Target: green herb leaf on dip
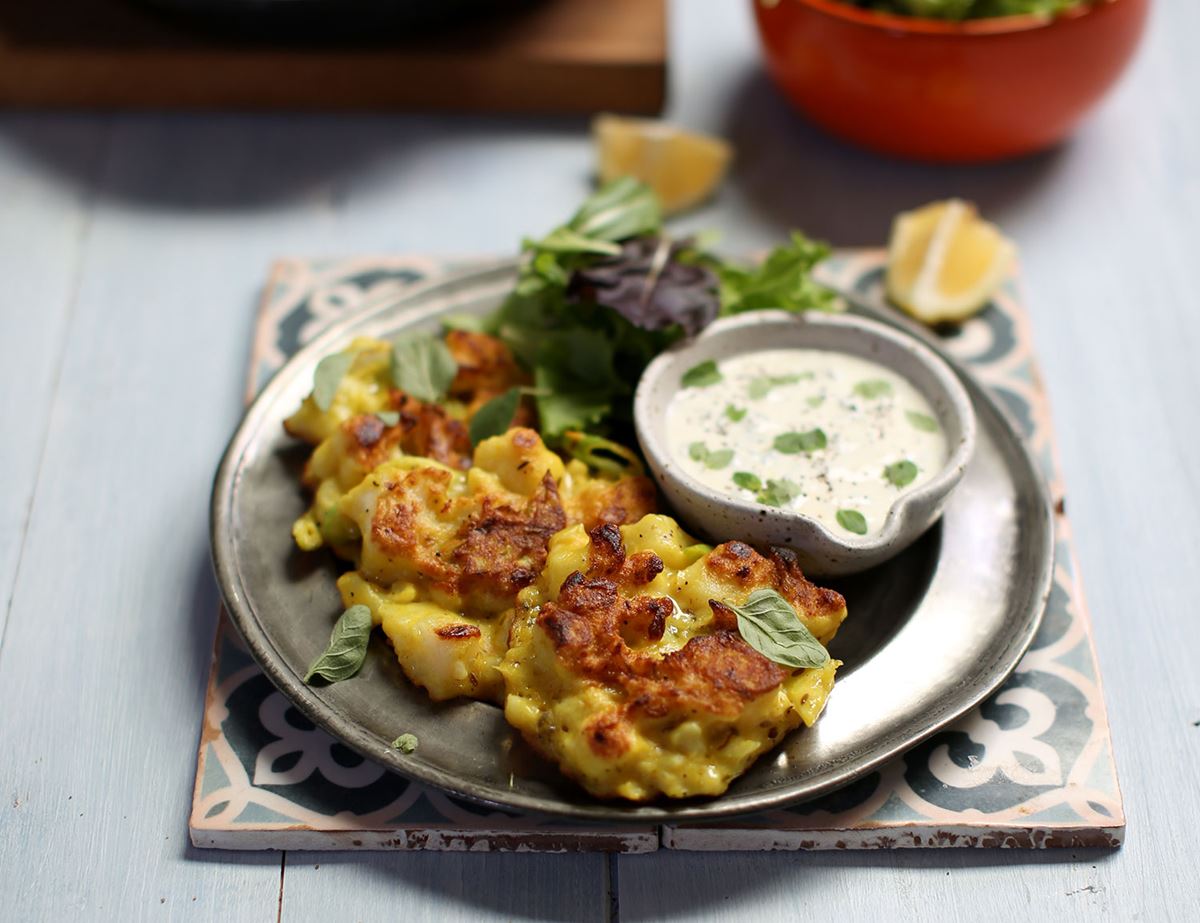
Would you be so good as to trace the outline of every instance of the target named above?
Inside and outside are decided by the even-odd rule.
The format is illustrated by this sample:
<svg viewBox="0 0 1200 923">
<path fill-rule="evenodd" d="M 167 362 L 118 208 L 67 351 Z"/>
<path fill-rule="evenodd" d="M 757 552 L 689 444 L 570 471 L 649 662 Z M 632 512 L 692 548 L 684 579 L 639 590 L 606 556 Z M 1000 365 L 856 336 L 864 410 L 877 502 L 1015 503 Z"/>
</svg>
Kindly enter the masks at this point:
<svg viewBox="0 0 1200 923">
<path fill-rule="evenodd" d="M 906 459 L 887 465 L 884 470 L 884 476 L 891 484 L 899 488 L 909 484 L 917 477 L 918 469 L 914 463 Z"/>
<path fill-rule="evenodd" d="M 709 469 L 716 470 L 724 467 L 732 461 L 734 454 L 732 449 L 709 450 L 703 442 L 693 442 L 688 449 L 688 454 L 692 459 L 702 463 Z"/>
<path fill-rule="evenodd" d="M 350 353 L 335 353 L 321 359 L 314 372 L 314 383 L 312 399 L 320 411 L 329 411 L 341 381 L 352 364 L 355 357 Z"/>
<path fill-rule="evenodd" d="M 472 446 L 488 438 L 506 433 L 517 411 L 521 395 L 521 388 L 514 387 L 484 404 L 473 416 L 469 425 L 469 435 Z"/>
<path fill-rule="evenodd" d="M 869 379 L 857 383 L 853 389 L 855 394 L 867 399 L 876 399 L 893 393 L 893 387 L 890 382 L 882 379 Z"/>
<path fill-rule="evenodd" d="M 806 398 L 806 404 L 811 408 L 816 408 L 820 406 L 825 402 L 825 395 L 817 395 Z"/>
<path fill-rule="evenodd" d="M 732 474 L 732 480 L 735 485 L 741 488 L 752 491 L 758 491 L 762 489 L 762 483 L 760 478 L 752 472 L 739 471 Z"/>
<path fill-rule="evenodd" d="M 797 383 L 803 380 L 813 379 L 813 372 L 802 373 L 776 376 L 763 376 L 753 379 L 748 386 L 748 394 L 751 399 L 762 399 L 773 389 L 780 386 Z"/>
<path fill-rule="evenodd" d="M 424 402 L 436 402 L 444 397 L 457 372 L 457 364 L 445 343 L 434 335 L 400 337 L 393 342 L 391 360 L 391 378 L 396 387 Z"/>
<path fill-rule="evenodd" d="M 718 383 L 723 377 L 714 360 L 706 360 L 686 371 L 681 378 L 681 386 L 686 387 L 703 387 Z"/>
<path fill-rule="evenodd" d="M 836 516 L 837 521 L 843 528 L 852 533 L 860 535 L 866 534 L 868 530 L 867 522 L 865 518 L 859 511 L 851 509 L 843 509 L 837 511 Z"/>
<path fill-rule="evenodd" d="M 374 414 L 386 426 L 390 427 L 395 426 L 399 423 L 400 415 L 398 411 L 379 411 Z"/>
<path fill-rule="evenodd" d="M 781 434 L 774 439 L 773 446 L 775 450 L 785 454 L 797 454 L 801 452 L 809 453 L 826 448 L 827 440 L 825 433 L 819 427 L 805 432 L 789 432 Z"/>
<path fill-rule="evenodd" d="M 936 432 L 938 428 L 937 420 L 923 413 L 911 410 L 906 412 L 906 417 L 909 423 L 916 429 L 925 432 Z"/>
<path fill-rule="evenodd" d="M 726 417 L 734 422 L 740 422 L 745 416 L 748 411 L 744 408 L 739 408 L 732 404 L 728 404 L 724 411 Z"/>
<path fill-rule="evenodd" d="M 756 497 L 757 502 L 764 505 L 775 507 L 782 507 L 801 494 L 801 490 L 799 485 L 787 479 L 769 479 L 766 486 Z"/>
<path fill-rule="evenodd" d="M 397 737 L 391 744 L 392 748 L 396 749 L 406 754 L 410 754 L 416 751 L 419 742 L 417 736 L 408 732 Z"/>
<path fill-rule="evenodd" d="M 332 631 L 328 647 L 313 663 L 304 677 L 304 683 L 311 683 L 314 677 L 319 677 L 331 683 L 342 681 L 355 675 L 361 667 L 365 658 L 372 627 L 371 611 L 365 605 L 356 605 L 347 609 L 337 621 Z"/>
<path fill-rule="evenodd" d="M 817 668 L 829 663 L 829 654 L 803 623 L 790 603 L 774 589 L 759 589 L 752 592 L 743 606 L 725 604 L 736 613 L 739 632 L 747 643 L 766 658 L 781 665 L 796 668 Z"/>
</svg>

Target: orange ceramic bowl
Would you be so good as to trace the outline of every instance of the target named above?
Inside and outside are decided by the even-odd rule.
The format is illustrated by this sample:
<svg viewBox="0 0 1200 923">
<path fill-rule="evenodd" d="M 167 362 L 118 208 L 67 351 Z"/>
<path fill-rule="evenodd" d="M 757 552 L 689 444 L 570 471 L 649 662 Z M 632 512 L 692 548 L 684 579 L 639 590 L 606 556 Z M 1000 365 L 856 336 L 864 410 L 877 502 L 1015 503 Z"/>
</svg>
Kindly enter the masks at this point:
<svg viewBox="0 0 1200 923">
<path fill-rule="evenodd" d="M 1147 17 L 1150 0 L 1099 0 L 1052 18 L 1028 15 L 950 22 L 877 13 L 832 0 L 752 0 L 769 73 L 791 101 L 814 121 L 837 135 L 877 151 L 924 160 L 962 162 L 993 160 L 1040 150 L 1063 140 L 1120 75 L 1135 50 Z"/>
</svg>

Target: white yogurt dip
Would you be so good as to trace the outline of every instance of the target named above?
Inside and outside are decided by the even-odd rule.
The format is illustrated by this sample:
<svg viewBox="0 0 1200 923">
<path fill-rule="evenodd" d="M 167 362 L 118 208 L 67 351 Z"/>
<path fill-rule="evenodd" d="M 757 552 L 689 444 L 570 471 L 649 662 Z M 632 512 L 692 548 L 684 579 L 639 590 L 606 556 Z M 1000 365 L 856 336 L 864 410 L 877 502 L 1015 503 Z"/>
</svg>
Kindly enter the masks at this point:
<svg viewBox="0 0 1200 923">
<path fill-rule="evenodd" d="M 670 450 L 686 474 L 721 493 L 801 513 L 821 522 L 835 532 L 863 534 L 879 530 L 896 498 L 933 478 L 947 462 L 948 444 L 930 404 L 911 382 L 885 366 L 843 352 L 806 349 L 780 349 L 750 352 L 689 370 L 667 409 L 666 432 Z"/>
</svg>

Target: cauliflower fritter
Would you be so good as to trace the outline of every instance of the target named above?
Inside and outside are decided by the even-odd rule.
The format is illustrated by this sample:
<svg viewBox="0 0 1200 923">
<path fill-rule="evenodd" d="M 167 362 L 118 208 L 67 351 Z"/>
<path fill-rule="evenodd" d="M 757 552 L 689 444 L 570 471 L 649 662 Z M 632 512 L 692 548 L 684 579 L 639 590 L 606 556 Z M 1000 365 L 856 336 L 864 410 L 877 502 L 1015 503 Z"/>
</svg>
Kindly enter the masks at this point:
<svg viewBox="0 0 1200 923">
<path fill-rule="evenodd" d="M 846 612 L 844 598 L 805 580 L 792 553 L 778 548 L 765 557 L 739 541 L 712 548 L 694 543 L 669 517 L 652 515 L 628 526 L 571 527 L 553 537 L 542 580 L 522 593 L 501 672 L 506 688 L 505 715 L 528 742 L 596 796 L 643 799 L 719 794 L 761 754 L 801 723 L 814 723 L 832 687 L 837 661 L 816 669 L 792 670 L 771 662 L 742 640 L 730 604 L 741 605 L 754 589 L 773 587 L 792 604 L 805 624 L 823 644 L 831 640 Z"/>
<path fill-rule="evenodd" d="M 465 424 L 480 406 L 512 387 L 530 383 L 503 342 L 485 334 L 463 331 L 449 331 L 444 341 L 459 367 L 449 388 L 445 407 L 423 403 L 393 386 L 391 375 L 391 343 L 367 337 L 355 338 L 343 352 L 354 356 L 351 365 L 341 379 L 328 409 L 322 411 L 310 394 L 296 412 L 283 423 L 287 433 L 315 446 L 334 436 L 340 426 L 359 416 L 389 411 L 400 411 L 404 434 L 413 441 L 408 454 L 428 455 L 452 465 L 452 460 L 432 454 L 440 445 L 451 447 L 464 459 L 470 459 L 470 447 Z M 529 409 L 521 408 L 517 423 L 527 425 L 532 421 Z"/>
<path fill-rule="evenodd" d="M 337 501 L 322 527 L 336 550 L 355 561 L 357 570 L 338 580 L 345 606 L 366 604 L 391 641 L 406 675 L 437 699 L 461 695 L 498 699 L 501 685 L 496 669 L 506 647 L 509 620 L 519 592 L 537 581 L 543 570 L 551 537 L 571 523 L 562 490 L 579 491 L 640 495 L 638 488 L 607 481 L 598 489 L 584 471 L 569 478 L 563 462 L 531 429 L 511 428 L 506 434 L 482 441 L 475 450 L 474 465 L 465 472 L 425 459 L 402 455 L 381 463 Z"/>
<path fill-rule="evenodd" d="M 505 345 L 491 336 L 464 331 L 450 331 L 445 341 L 458 366 L 445 406 L 424 402 L 391 386 L 389 342 L 357 337 L 345 351 L 355 358 L 340 382 L 328 409 L 322 412 L 310 395 L 284 425 L 288 433 L 317 446 L 306 466 L 301 480 L 313 493 L 313 505 L 294 523 L 292 533 L 300 549 L 310 551 L 327 544 L 346 557 L 346 529 L 332 512 L 343 495 L 379 465 L 403 456 L 418 456 L 432 459 L 453 468 L 467 469 L 473 456 L 467 423 L 480 406 L 511 387 L 528 381 Z M 533 413 L 524 405 L 518 410 L 516 424 L 529 423 Z M 395 413 L 396 421 L 392 426 L 379 417 L 379 413 Z"/>
</svg>

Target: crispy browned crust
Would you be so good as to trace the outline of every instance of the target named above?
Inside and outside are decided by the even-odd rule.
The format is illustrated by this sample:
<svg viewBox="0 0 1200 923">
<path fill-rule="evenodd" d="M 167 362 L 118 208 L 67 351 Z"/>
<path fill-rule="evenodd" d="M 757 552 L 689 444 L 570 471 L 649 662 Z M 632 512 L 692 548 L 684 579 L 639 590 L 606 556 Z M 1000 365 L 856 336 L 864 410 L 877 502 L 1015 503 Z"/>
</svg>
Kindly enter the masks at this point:
<svg viewBox="0 0 1200 923">
<path fill-rule="evenodd" d="M 588 530 L 600 524 L 609 523 L 618 525 L 638 521 L 644 516 L 657 511 L 657 492 L 652 481 L 645 476 L 628 476 L 612 482 L 595 480 L 573 496 L 567 510 L 569 519 L 573 522 L 581 522 Z"/>
<path fill-rule="evenodd" d="M 471 462 L 471 445 L 466 425 L 448 416 L 440 406 L 424 403 L 394 388 L 389 397 L 392 408 L 399 414 L 396 425 L 388 426 L 376 414 L 364 414 L 353 417 L 341 424 L 346 440 L 346 450 L 351 459 L 363 470 L 372 470 L 390 458 L 397 446 L 404 454 L 429 458 L 453 468 L 467 469 Z M 304 480 L 311 487 L 315 487 L 315 477 L 306 470 Z"/>
<path fill-rule="evenodd" d="M 789 673 L 751 648 L 728 621 L 729 609 L 718 613 L 714 632 L 690 639 L 682 648 L 660 657 L 638 649 L 640 641 L 661 639 L 666 620 L 675 607 L 669 599 L 637 594 L 662 571 L 662 561 L 650 551 L 627 556 L 618 529 L 609 525 L 592 529 L 588 574 L 574 572 L 564 581 L 557 600 L 542 606 L 536 624 L 547 634 L 565 670 L 621 693 L 625 704 L 616 712 L 606 712 L 588 724 L 589 745 L 600 756 L 618 755 L 628 735 L 622 726 L 637 712 L 654 717 L 691 712 L 706 712 L 734 718 L 749 702 L 779 685 Z M 785 560 L 778 565 L 739 543 L 738 549 L 720 548 L 722 560 L 733 559 L 749 566 L 745 579 L 758 575 L 762 586 L 782 586 L 776 575 L 776 567 L 789 567 Z"/>
<path fill-rule="evenodd" d="M 388 557 L 405 559 L 412 562 L 414 569 L 440 587 L 451 591 L 456 573 L 442 554 L 436 535 L 420 526 L 422 510 L 447 510 L 450 503 L 447 492 L 454 476 L 450 471 L 424 466 L 382 483 L 371 524 L 372 539 Z"/>
<path fill-rule="evenodd" d="M 519 507 L 497 503 L 490 497 L 485 497 L 481 509 L 465 522 L 459 534 L 461 541 L 451 554 L 452 565 L 457 571 L 457 584 L 461 596 L 481 591 L 494 595 L 513 595 L 533 582 L 544 567 L 550 537 L 565 526 L 566 521 L 554 478 L 547 472 L 536 494 Z"/>
<path fill-rule="evenodd" d="M 734 541 L 720 545 L 707 557 L 705 566 L 723 579 L 747 588 L 773 587 L 799 611 L 812 616 L 835 615 L 845 609 L 845 598 L 835 591 L 816 586 L 804 577 L 794 552 L 787 548 L 777 547 L 770 549 L 769 557 L 764 557 L 743 542 Z"/>
<path fill-rule="evenodd" d="M 426 467 L 415 469 L 382 484 L 371 524 L 372 539 L 387 557 L 406 560 L 439 591 L 465 598 L 477 593 L 489 598 L 514 597 L 519 590 L 534 582 L 545 565 L 549 538 L 566 525 L 554 478 L 547 472 L 536 493 L 526 501 L 509 504 L 484 495 L 477 510 L 465 519 L 454 537 L 446 542 L 421 524 L 422 513 L 445 514 L 449 509 L 448 491 L 452 476 L 450 471 Z"/>
<path fill-rule="evenodd" d="M 450 387 L 449 396 L 466 404 L 469 412 L 473 413 L 486 402 L 515 386 L 529 384 L 529 378 L 518 365 L 508 347 L 498 339 L 486 334 L 452 329 L 447 333 L 445 342 L 458 365 L 458 371 Z M 528 408 L 522 407 L 519 425 L 529 425 L 532 421 L 532 415 Z"/>
<path fill-rule="evenodd" d="M 438 637 L 444 640 L 457 640 L 479 638 L 482 634 L 480 628 L 476 626 L 467 624 L 449 624 L 436 629 L 436 633 Z"/>
</svg>

